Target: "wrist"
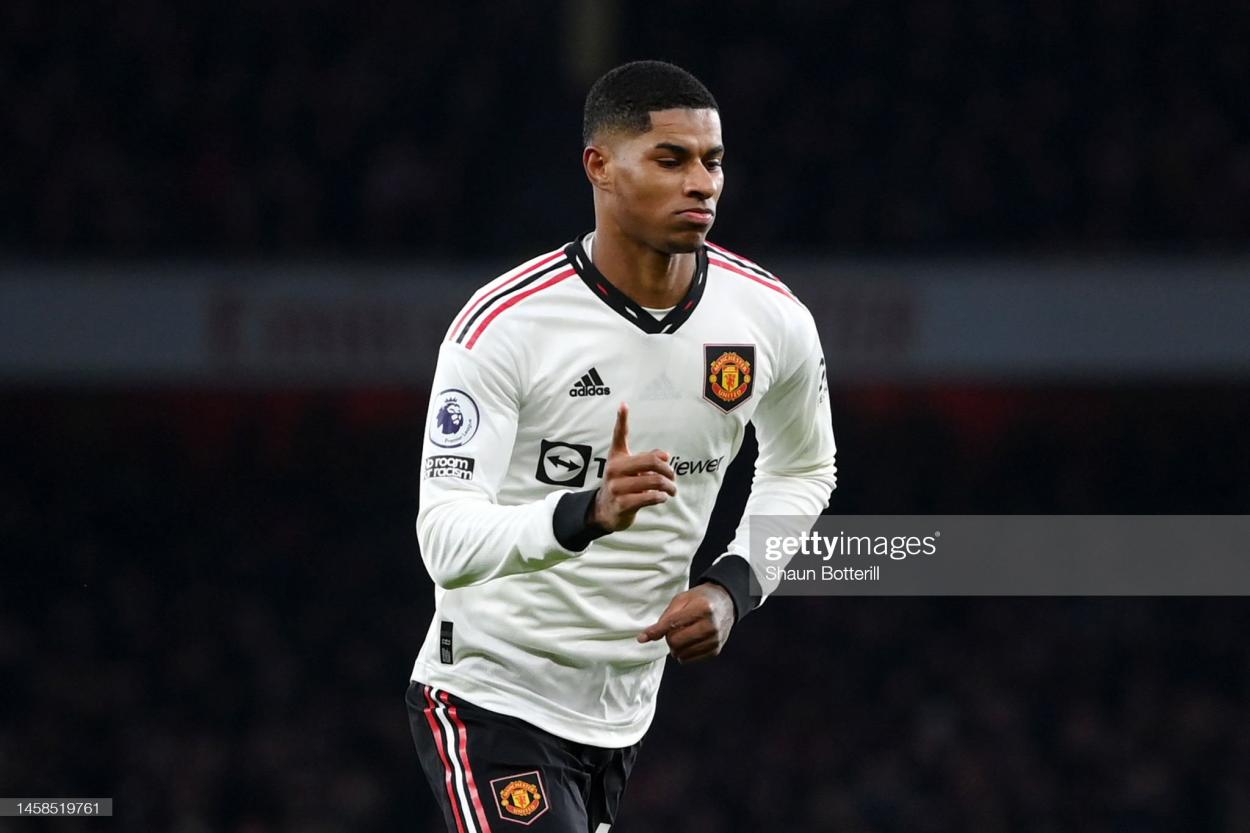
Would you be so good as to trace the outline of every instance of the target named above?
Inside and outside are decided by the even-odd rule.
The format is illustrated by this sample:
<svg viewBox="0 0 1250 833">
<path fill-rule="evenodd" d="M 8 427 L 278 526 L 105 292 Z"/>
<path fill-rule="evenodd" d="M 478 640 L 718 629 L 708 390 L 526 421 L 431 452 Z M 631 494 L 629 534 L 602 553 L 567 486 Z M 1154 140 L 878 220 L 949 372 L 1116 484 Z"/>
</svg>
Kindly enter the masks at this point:
<svg viewBox="0 0 1250 833">
<path fill-rule="evenodd" d="M 592 497 L 587 506 L 584 518 L 584 522 L 587 527 L 593 529 L 602 529 L 604 526 L 599 520 L 598 510 L 599 506 L 599 488 L 593 490 Z"/>
<path fill-rule="evenodd" d="M 720 606 L 728 610 L 730 616 L 736 619 L 736 605 L 731 592 L 723 585 L 712 578 L 694 588 L 708 595 L 714 606 Z"/>
<path fill-rule="evenodd" d="M 733 604 L 735 620 L 739 621 L 758 604 L 761 595 L 759 586 L 753 575 L 748 561 L 742 557 L 735 554 L 728 554 L 717 561 L 696 580 L 695 584 L 701 586 L 709 583 L 718 586 L 728 594 Z"/>
<path fill-rule="evenodd" d="M 584 520 L 587 530 L 597 537 L 609 534 L 616 530 L 607 522 L 599 501 L 600 490 L 597 486 L 593 491 L 593 495 L 588 506 Z"/>
<path fill-rule="evenodd" d="M 593 515 L 598 489 L 570 493 L 563 495 L 557 505 L 553 521 L 553 531 L 558 544 L 565 549 L 576 552 L 582 551 L 594 540 L 606 534 L 610 531 L 588 521 Z"/>
</svg>

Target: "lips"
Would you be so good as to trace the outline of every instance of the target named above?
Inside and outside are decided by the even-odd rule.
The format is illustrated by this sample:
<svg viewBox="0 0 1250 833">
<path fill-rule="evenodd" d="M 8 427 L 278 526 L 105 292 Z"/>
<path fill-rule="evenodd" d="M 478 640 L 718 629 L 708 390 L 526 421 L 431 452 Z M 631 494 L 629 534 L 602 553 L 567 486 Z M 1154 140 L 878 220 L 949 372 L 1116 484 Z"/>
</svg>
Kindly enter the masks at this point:
<svg viewBox="0 0 1250 833">
<path fill-rule="evenodd" d="M 712 221 L 714 217 L 714 212 L 708 209 L 686 209 L 677 213 L 681 216 L 692 222 L 703 225 L 709 225 Z"/>
</svg>

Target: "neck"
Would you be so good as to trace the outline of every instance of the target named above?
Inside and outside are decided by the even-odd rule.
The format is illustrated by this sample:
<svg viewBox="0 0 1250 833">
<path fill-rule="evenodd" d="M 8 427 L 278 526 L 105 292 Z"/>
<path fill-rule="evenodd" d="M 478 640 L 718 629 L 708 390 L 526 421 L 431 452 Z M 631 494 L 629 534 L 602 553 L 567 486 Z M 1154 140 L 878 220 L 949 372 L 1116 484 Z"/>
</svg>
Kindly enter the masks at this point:
<svg viewBox="0 0 1250 833">
<path fill-rule="evenodd" d="M 595 266 L 614 286 L 641 306 L 653 308 L 673 307 L 684 297 L 689 289 L 697 264 L 696 253 L 665 253 L 627 237 L 618 231 L 599 224 L 596 229 L 590 258 Z"/>
</svg>

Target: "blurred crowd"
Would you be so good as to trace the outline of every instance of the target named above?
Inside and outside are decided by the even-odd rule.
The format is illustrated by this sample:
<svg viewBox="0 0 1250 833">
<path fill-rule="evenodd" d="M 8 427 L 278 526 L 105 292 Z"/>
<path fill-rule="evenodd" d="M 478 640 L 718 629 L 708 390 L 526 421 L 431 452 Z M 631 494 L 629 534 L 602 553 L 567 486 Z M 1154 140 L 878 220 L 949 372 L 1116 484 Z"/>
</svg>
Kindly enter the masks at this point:
<svg viewBox="0 0 1250 833">
<path fill-rule="evenodd" d="M 683 64 L 703 78 L 721 102 L 726 132 L 728 185 L 717 231 L 721 239 L 754 251 L 861 252 L 1014 250 L 1245 249 L 1250 227 L 1250 112 L 1243 103 L 1250 76 L 1250 6 L 1228 0 L 1207 3 L 1041 0 L 1012 4 L 942 0 L 867 3 L 730 0 L 707 6 L 603 2 L 590 50 L 577 3 L 469 0 L 455 4 L 345 2 L 216 4 L 140 0 L 78 5 L 9 0 L 0 9 L 0 249 L 19 254 L 520 254 L 569 237 L 592 224 L 588 188 L 579 169 L 580 107 L 593 74 L 621 60 L 655 56 Z"/>
<path fill-rule="evenodd" d="M 50 825 L 47 829 L 188 833 L 361 833 L 441 830 L 408 733 L 402 694 L 433 603 L 413 535 L 423 396 L 404 393 L 26 393 L 0 397 L 0 532 L 8 565 L 0 596 L 0 784 L 6 795 L 113 796 L 115 819 Z M 1249 608 L 1242 599 L 817 599 L 774 599 L 738 627 L 725 654 L 711 664 L 671 668 L 617 828 L 623 833 L 750 833 L 797 830 L 849 833 L 1173 833 L 1250 829 Z M 833 391 L 840 450 L 835 512 L 1245 512 L 1250 496 L 1250 454 L 1241 429 L 1250 419 L 1250 389 L 1189 387 L 1158 390 L 846 389 Z M 745 493 L 747 467 L 737 462 L 696 562 L 696 570 L 726 544 Z"/>
</svg>

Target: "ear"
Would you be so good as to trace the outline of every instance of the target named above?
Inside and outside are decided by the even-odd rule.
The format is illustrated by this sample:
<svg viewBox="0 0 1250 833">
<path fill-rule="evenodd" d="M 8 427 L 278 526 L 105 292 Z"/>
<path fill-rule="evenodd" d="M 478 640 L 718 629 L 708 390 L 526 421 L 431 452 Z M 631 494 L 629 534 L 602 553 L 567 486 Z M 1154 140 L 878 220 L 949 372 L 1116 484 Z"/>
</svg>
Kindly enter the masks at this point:
<svg viewBox="0 0 1250 833">
<path fill-rule="evenodd" d="M 605 146 L 591 145 L 585 148 L 583 152 L 583 166 L 588 179 L 595 188 L 607 191 L 612 191 L 611 150 Z"/>
</svg>

